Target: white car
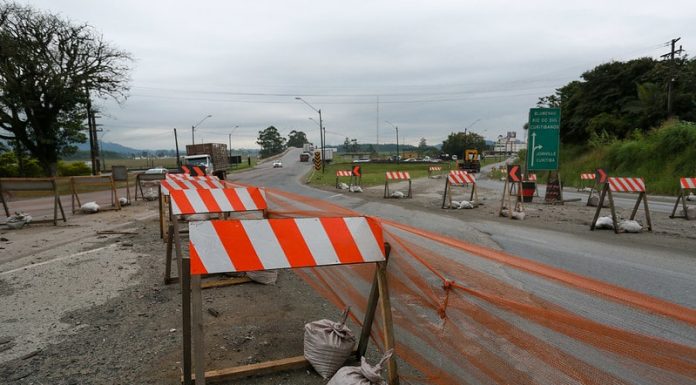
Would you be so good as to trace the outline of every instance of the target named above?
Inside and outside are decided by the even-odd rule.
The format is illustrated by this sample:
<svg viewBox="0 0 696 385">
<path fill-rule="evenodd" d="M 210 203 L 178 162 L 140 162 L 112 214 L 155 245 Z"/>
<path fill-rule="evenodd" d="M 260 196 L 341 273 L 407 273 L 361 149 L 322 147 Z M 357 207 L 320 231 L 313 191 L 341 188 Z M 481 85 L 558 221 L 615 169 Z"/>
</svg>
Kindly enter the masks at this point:
<svg viewBox="0 0 696 385">
<path fill-rule="evenodd" d="M 157 167 L 159 168 L 152 168 L 145 171 L 145 174 L 164 174 L 168 173 L 168 169 L 161 167 Z"/>
<path fill-rule="evenodd" d="M 282 162 L 279 160 L 277 160 L 273 162 L 273 168 L 282 168 L 283 166 Z"/>
</svg>

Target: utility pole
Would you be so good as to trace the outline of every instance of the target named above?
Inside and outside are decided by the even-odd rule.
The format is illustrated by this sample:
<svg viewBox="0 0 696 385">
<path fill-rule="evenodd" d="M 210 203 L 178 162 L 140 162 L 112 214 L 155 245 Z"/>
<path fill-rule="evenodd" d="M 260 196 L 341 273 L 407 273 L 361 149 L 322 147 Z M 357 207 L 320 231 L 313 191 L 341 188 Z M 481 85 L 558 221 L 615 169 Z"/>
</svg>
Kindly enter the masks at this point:
<svg viewBox="0 0 696 385">
<path fill-rule="evenodd" d="M 677 43 L 682 37 L 670 40 L 671 46 L 671 52 L 661 55 L 661 58 L 665 59 L 669 58 L 670 62 L 670 77 L 668 81 L 667 109 L 668 116 L 671 116 L 672 112 L 672 94 L 674 78 L 674 70 L 675 62 L 674 64 L 675 54 L 681 55 L 683 51 L 681 44 L 678 50 L 675 49 Z"/>
<path fill-rule="evenodd" d="M 178 169 L 180 166 L 180 157 L 179 153 L 178 142 L 177 130 L 175 127 L 174 130 L 175 143 L 176 155 L 176 164 Z"/>
<path fill-rule="evenodd" d="M 96 166 L 97 163 L 96 158 L 97 158 L 96 154 L 95 137 L 96 135 L 95 128 L 93 125 L 92 114 L 91 99 L 89 94 L 89 90 L 86 88 L 87 99 L 86 104 L 87 114 L 88 132 L 90 147 L 90 151 L 91 167 L 92 175 L 96 175 L 98 170 Z"/>
</svg>

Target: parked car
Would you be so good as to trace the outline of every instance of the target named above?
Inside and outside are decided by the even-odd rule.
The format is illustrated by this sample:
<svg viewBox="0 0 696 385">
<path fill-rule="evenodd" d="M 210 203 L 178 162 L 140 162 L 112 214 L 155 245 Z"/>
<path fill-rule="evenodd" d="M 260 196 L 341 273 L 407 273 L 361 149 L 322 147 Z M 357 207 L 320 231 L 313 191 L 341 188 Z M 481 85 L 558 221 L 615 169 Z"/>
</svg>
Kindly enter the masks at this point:
<svg viewBox="0 0 696 385">
<path fill-rule="evenodd" d="M 168 169 L 162 167 L 158 167 L 156 168 L 152 168 L 145 171 L 145 174 L 164 174 L 168 173 Z"/>
<path fill-rule="evenodd" d="M 282 168 L 283 166 L 282 161 L 278 160 L 277 160 L 273 162 L 273 168 Z"/>
</svg>

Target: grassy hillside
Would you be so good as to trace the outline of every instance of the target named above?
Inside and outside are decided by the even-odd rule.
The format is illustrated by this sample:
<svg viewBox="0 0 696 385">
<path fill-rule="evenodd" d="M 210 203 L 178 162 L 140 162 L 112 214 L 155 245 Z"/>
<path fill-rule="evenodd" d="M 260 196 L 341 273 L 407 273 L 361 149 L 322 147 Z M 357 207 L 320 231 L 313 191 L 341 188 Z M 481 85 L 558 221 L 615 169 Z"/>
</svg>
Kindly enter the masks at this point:
<svg viewBox="0 0 696 385">
<path fill-rule="evenodd" d="M 679 188 L 679 177 L 696 177 L 696 124 L 682 121 L 672 120 L 645 134 L 636 133 L 628 139 L 601 144 L 596 143 L 585 146 L 561 146 L 561 172 L 565 185 L 578 185 L 580 172 L 593 171 L 597 168 L 603 168 L 612 176 L 627 176 L 644 177 L 648 193 L 663 194 L 676 194 Z"/>
</svg>

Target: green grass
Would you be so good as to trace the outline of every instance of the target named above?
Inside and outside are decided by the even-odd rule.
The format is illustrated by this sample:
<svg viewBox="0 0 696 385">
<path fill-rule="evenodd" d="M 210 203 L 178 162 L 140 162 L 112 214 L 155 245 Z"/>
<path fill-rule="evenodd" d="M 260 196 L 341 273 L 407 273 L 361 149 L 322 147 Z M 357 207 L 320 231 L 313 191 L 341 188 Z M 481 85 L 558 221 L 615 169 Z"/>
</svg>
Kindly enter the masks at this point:
<svg viewBox="0 0 696 385">
<path fill-rule="evenodd" d="M 422 163 L 400 162 L 399 164 L 393 163 L 334 163 L 326 165 L 324 175 L 320 170 L 314 172 L 309 182 L 310 184 L 324 186 L 335 186 L 336 180 L 336 171 L 341 170 L 351 170 L 354 165 L 360 165 L 362 169 L 362 176 L 361 183 L 363 187 L 382 185 L 385 183 L 385 173 L 388 171 L 408 171 L 412 179 L 427 177 L 429 166 L 442 166 L 443 173 L 451 169 L 456 169 L 455 162 L 427 163 Z M 484 165 L 497 162 L 496 160 L 488 159 L 481 163 Z M 349 177 L 341 177 L 339 180 L 348 183 Z"/>
</svg>

